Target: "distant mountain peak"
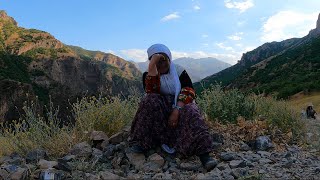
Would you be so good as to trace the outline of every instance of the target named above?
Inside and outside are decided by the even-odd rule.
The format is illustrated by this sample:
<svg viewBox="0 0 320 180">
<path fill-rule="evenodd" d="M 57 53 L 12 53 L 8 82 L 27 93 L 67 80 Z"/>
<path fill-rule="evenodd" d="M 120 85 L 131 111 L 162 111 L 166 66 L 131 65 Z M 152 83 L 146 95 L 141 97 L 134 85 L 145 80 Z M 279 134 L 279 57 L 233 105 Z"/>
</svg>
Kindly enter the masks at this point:
<svg viewBox="0 0 320 180">
<path fill-rule="evenodd" d="M 320 12 L 318 17 L 316 29 L 320 29 Z"/>
<path fill-rule="evenodd" d="M 0 10 L 0 20 L 8 21 L 12 23 L 16 26 L 18 25 L 16 21 L 14 20 L 15 19 L 7 15 L 6 11 L 2 10 Z"/>
</svg>

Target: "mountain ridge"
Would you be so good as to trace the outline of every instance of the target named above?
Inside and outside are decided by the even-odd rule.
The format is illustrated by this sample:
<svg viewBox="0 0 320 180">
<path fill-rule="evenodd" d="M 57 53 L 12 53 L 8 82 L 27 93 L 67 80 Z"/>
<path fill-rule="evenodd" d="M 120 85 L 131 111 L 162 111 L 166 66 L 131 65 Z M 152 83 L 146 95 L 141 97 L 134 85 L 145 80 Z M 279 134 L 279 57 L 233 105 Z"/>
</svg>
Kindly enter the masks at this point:
<svg viewBox="0 0 320 180">
<path fill-rule="evenodd" d="M 47 104 L 50 100 L 57 106 L 60 106 L 61 115 L 69 104 L 84 96 L 94 95 L 111 96 L 120 94 L 126 96 L 130 94 L 131 88 L 142 92 L 142 86 L 140 81 L 142 74 L 132 63 L 128 62 L 121 58 L 111 54 L 98 51 L 98 53 L 83 49 L 81 52 L 74 50 L 73 46 L 66 45 L 47 32 L 19 27 L 17 22 L 4 11 L 0 11 L 0 80 L 4 86 L 9 79 L 10 84 L 16 83 L 16 86 L 20 83 L 31 85 L 32 92 L 29 88 L 22 88 L 17 92 L 10 89 L 11 94 L 0 95 L 1 107 L 5 107 L 1 111 L 0 120 L 17 119 L 22 111 L 23 104 L 15 95 L 29 93 L 31 97 L 38 97 L 41 105 Z M 8 98 L 13 100 L 5 104 L 3 100 Z M 94 57 L 89 56 L 84 58 L 86 54 L 94 54 Z M 15 111 L 15 106 L 20 107 Z M 10 87 L 16 87 L 12 84 Z M 28 89 L 28 92 L 23 90 Z M 15 112 L 8 112 L 13 110 Z"/>
<path fill-rule="evenodd" d="M 251 82 L 250 77 L 255 75 L 250 73 L 256 72 L 251 69 L 258 68 L 262 69 L 265 67 L 280 56 L 287 55 L 299 48 L 305 46 L 312 44 L 320 35 L 320 30 L 319 26 L 320 18 L 320 13 L 316 28 L 311 30 L 307 35 L 301 38 L 293 38 L 281 41 L 282 42 L 273 42 L 265 43 L 253 50 L 243 54 L 242 58 L 238 62 L 238 63 L 218 73 L 212 75 L 204 79 L 200 83 L 195 83 L 195 87 L 199 93 L 205 88 L 209 87 L 211 85 L 209 84 L 220 83 L 227 88 L 238 88 L 248 90 L 257 86 L 258 82 L 254 83 Z M 285 93 L 280 96 L 286 98 L 292 94 L 287 94 Z M 271 83 L 272 79 L 269 79 L 268 83 Z M 258 90 L 263 91 L 266 89 L 264 88 Z M 243 83 L 248 81 L 248 84 Z M 263 81 L 266 83 L 268 81 Z M 240 82 L 242 83 L 240 87 Z"/>
</svg>

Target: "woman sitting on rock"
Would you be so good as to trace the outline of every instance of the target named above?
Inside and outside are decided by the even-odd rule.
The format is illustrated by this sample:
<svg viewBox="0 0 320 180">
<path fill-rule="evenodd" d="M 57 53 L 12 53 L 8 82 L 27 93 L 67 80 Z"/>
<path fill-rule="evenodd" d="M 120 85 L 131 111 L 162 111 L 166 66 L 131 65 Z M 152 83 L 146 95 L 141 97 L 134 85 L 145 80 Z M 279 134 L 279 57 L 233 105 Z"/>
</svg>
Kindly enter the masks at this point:
<svg viewBox="0 0 320 180">
<path fill-rule="evenodd" d="M 198 108 L 194 102 L 195 94 L 190 77 L 185 70 L 181 69 L 181 67 L 177 67 L 173 64 L 170 50 L 165 45 L 159 44 L 154 44 L 147 50 L 149 62 L 148 72 L 143 73 L 143 86 L 147 94 L 142 100 L 131 126 L 131 143 L 134 145 L 130 148 L 137 153 L 143 153 L 150 149 L 161 145 L 164 150 L 173 153 L 175 150 L 185 156 L 197 155 L 206 169 L 209 170 L 213 169 L 218 163 L 208 155 L 212 150 L 212 141 L 211 136 Z"/>
</svg>

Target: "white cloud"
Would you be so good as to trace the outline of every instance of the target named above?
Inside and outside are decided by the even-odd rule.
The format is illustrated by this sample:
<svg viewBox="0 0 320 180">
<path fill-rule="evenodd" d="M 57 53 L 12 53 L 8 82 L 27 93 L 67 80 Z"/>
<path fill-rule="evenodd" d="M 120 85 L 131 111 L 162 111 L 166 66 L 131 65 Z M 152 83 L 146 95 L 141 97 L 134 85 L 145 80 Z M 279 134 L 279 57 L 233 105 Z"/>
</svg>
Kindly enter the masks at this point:
<svg viewBox="0 0 320 180">
<path fill-rule="evenodd" d="M 263 33 L 261 37 L 261 41 L 263 42 L 278 41 L 295 37 L 301 37 L 305 35 L 307 35 L 310 30 L 315 28 L 318 15 L 318 12 L 310 13 L 303 13 L 292 11 L 281 11 L 268 18 L 267 19 L 264 23 L 262 29 Z"/>
<path fill-rule="evenodd" d="M 233 48 L 229 46 L 225 46 L 224 43 L 216 43 L 217 46 L 222 49 L 228 51 L 234 51 L 234 49 Z"/>
<path fill-rule="evenodd" d="M 202 38 L 207 38 L 210 37 L 206 34 L 202 34 Z"/>
<path fill-rule="evenodd" d="M 246 21 L 241 21 L 237 22 L 238 27 L 239 26 L 242 26 L 246 24 Z"/>
<path fill-rule="evenodd" d="M 246 11 L 248 9 L 254 6 L 253 0 L 246 0 L 242 2 L 237 2 L 229 0 L 225 0 L 225 6 L 228 8 L 232 8 L 241 10 L 240 11 L 240 13 L 242 13 Z"/>
<path fill-rule="evenodd" d="M 242 37 L 241 37 L 243 34 L 243 32 L 239 32 L 233 35 L 229 36 L 228 35 L 228 39 L 234 40 L 237 41 L 242 39 Z"/>
<path fill-rule="evenodd" d="M 163 18 L 160 20 L 164 22 L 167 21 L 180 18 L 180 16 L 178 12 L 173 12 L 175 13 L 172 13 L 168 15 L 163 17 Z"/>
<path fill-rule="evenodd" d="M 129 49 L 125 50 L 120 50 L 120 54 L 119 56 L 127 60 L 132 60 L 138 62 L 144 62 L 148 60 L 147 55 L 146 50 L 142 49 Z"/>
<path fill-rule="evenodd" d="M 196 5 L 192 8 L 197 11 L 198 10 L 200 10 L 200 7 L 197 5 Z"/>
</svg>

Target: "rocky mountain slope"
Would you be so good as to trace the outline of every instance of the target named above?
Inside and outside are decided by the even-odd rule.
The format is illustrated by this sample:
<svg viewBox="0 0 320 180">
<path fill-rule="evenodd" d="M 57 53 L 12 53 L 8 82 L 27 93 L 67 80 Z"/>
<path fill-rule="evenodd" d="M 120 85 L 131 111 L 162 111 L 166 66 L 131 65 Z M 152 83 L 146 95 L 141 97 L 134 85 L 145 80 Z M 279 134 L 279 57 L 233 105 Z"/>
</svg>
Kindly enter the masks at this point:
<svg viewBox="0 0 320 180">
<path fill-rule="evenodd" d="M 134 88 L 141 92 L 141 73 L 133 64 L 111 54 L 100 52 L 90 51 L 77 47 L 65 45 L 48 33 L 43 31 L 32 29 L 26 29 L 18 26 L 17 22 L 13 18 L 8 16 L 5 11 L 0 11 L 0 72 L 1 90 L 6 89 L 6 93 L 0 93 L 0 99 L 1 107 L 0 120 L 8 120 L 17 119 L 23 105 L 22 100 L 26 93 L 33 97 L 38 96 L 41 105 L 49 103 L 49 95 L 55 105 L 60 106 L 61 114 L 71 102 L 84 95 L 96 95 L 111 96 L 120 94 L 125 96 L 129 94 L 130 88 Z M 16 89 L 12 87 L 21 87 Z"/>
<path fill-rule="evenodd" d="M 218 72 L 231 66 L 230 64 L 221 61 L 215 58 L 201 58 L 199 59 L 189 58 L 183 57 L 185 58 L 179 58 L 174 60 L 173 62 L 178 65 L 182 67 L 187 71 L 191 78 L 192 82 L 197 82 L 206 77 L 213 74 Z M 148 62 L 142 62 L 140 63 L 136 63 L 136 65 L 142 72 L 146 71 L 148 66 Z"/>
<path fill-rule="evenodd" d="M 317 49 L 319 48 L 317 40 L 318 41 L 320 35 L 319 20 L 318 18 L 316 29 L 311 30 L 308 35 L 302 38 L 294 38 L 278 42 L 265 43 L 252 51 L 245 53 L 237 64 L 204 79 L 201 83 L 207 87 L 211 84 L 217 82 L 221 82 L 224 86 L 241 88 L 242 89 L 248 89 L 255 88 L 256 91 L 271 93 L 280 94 L 280 97 L 287 97 L 296 93 L 304 89 L 299 88 L 290 92 L 284 92 L 292 86 L 302 83 L 306 90 L 319 90 L 318 88 L 310 87 L 304 83 L 313 83 L 317 71 L 318 61 L 309 59 L 318 59 Z M 297 73 L 301 75 L 312 76 L 312 78 L 307 78 L 301 81 L 291 77 L 297 77 Z M 281 76 L 280 72 L 286 72 L 281 81 L 274 82 L 274 77 Z M 297 66 L 303 67 L 300 72 L 289 70 Z M 201 86 L 199 82 L 195 84 L 197 90 L 201 91 Z M 284 67 L 287 71 L 282 71 Z M 273 87 L 269 86 L 273 83 Z M 278 88 L 273 88 L 278 85 Z M 305 67 L 310 67 L 309 69 Z"/>
</svg>

